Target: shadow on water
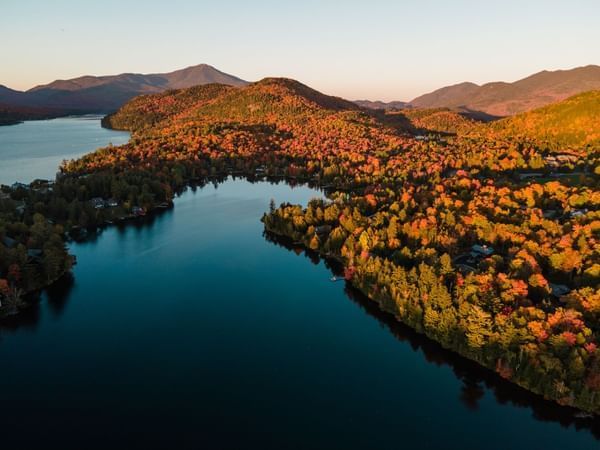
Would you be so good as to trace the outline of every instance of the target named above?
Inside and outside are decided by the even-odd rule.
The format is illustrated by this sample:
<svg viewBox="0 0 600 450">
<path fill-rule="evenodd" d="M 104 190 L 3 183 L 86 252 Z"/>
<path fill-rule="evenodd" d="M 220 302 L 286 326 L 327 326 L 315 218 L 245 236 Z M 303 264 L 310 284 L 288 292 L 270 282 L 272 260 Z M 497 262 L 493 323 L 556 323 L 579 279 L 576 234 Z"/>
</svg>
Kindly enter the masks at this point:
<svg viewBox="0 0 600 450">
<path fill-rule="evenodd" d="M 18 314 L 1 318 L 0 321 L 0 332 L 4 331 L 13 332 L 17 330 L 35 331 L 42 317 L 42 302 L 46 302 L 48 311 L 55 317 L 60 316 L 64 311 L 68 303 L 72 289 L 75 283 L 75 279 L 72 273 L 68 272 L 50 286 L 46 288 L 41 292 L 29 295 L 26 299 L 27 307 L 20 310 Z"/>
<path fill-rule="evenodd" d="M 19 313 L 0 318 L 0 333 L 5 332 L 27 331 L 34 332 L 46 312 L 57 318 L 65 311 L 70 298 L 72 289 L 76 282 L 73 272 L 68 272 L 51 285 L 38 292 L 29 295 L 25 298 L 26 306 L 19 310 Z M 154 225 L 156 221 L 164 219 L 173 213 L 173 208 L 163 209 L 143 217 L 118 223 L 110 226 L 115 228 L 120 236 L 124 237 L 127 232 L 141 233 Z M 77 241 L 78 245 L 96 245 L 102 233 L 108 226 L 104 226 L 90 231 L 84 239 Z M 47 308 L 42 307 L 46 304 Z"/>
<path fill-rule="evenodd" d="M 470 411 L 478 411 L 481 399 L 485 396 L 486 389 L 493 393 L 496 403 L 503 405 L 509 404 L 516 407 L 529 409 L 536 420 L 543 422 L 556 422 L 566 429 L 572 426 L 577 430 L 587 430 L 598 440 L 600 440 L 600 417 L 586 418 L 577 418 L 578 410 L 549 401 L 513 383 L 506 381 L 494 372 L 443 347 L 437 343 L 400 322 L 392 315 L 381 310 L 378 305 L 348 283 L 344 281 L 344 291 L 348 298 L 387 329 L 398 341 L 409 344 L 413 350 L 422 353 L 427 362 L 440 366 L 450 367 L 455 375 L 463 383 L 457 397 Z M 343 267 L 336 261 L 321 258 L 318 254 L 297 244 L 290 239 L 265 232 L 264 236 L 267 241 L 284 248 L 299 256 L 303 255 L 316 265 L 322 262 L 335 276 L 343 275 Z"/>
<path fill-rule="evenodd" d="M 56 318 L 63 313 L 68 303 L 71 291 L 76 282 L 73 273 L 69 272 L 51 285 L 38 292 L 28 295 L 26 299 L 27 306 L 19 310 L 18 314 L 4 317 L 0 317 L 0 332 L 14 332 L 18 330 L 29 331 L 35 331 L 44 313 L 42 305 L 46 301 L 50 313 Z M 163 209 L 158 209 L 143 217 L 131 218 L 109 225 L 100 226 L 94 229 L 88 229 L 85 238 L 75 240 L 79 246 L 93 246 L 97 244 L 104 230 L 114 228 L 121 239 L 125 238 L 129 233 L 140 234 L 149 229 L 158 221 L 166 219 L 174 213 L 174 207 Z M 267 182 L 273 185 L 286 184 L 292 187 L 308 185 L 305 183 L 292 180 L 287 181 L 282 177 L 244 176 L 226 175 L 203 179 L 199 179 L 194 181 L 177 193 L 179 197 L 188 190 L 194 193 L 210 185 L 216 189 L 220 184 L 230 180 L 243 180 L 253 184 Z"/>
</svg>

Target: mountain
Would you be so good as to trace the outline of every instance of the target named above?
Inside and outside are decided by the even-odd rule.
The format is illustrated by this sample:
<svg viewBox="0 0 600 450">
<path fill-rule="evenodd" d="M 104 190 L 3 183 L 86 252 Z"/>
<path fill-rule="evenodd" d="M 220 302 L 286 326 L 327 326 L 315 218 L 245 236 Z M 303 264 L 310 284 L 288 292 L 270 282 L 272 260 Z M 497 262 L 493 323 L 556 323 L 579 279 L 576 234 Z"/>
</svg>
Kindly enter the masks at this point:
<svg viewBox="0 0 600 450">
<path fill-rule="evenodd" d="M 356 100 L 353 102 L 364 108 L 373 109 L 394 110 L 400 109 L 404 109 L 411 106 L 407 102 L 397 101 L 386 102 L 380 101 L 360 100 Z"/>
<path fill-rule="evenodd" d="M 410 103 L 413 107 L 426 108 L 446 107 L 462 109 L 466 111 L 481 112 L 495 116 L 508 116 L 538 108 L 567 98 L 579 93 L 596 89 L 600 89 L 600 67 L 594 64 L 569 70 L 543 71 L 512 83 L 502 82 L 495 82 L 479 85 L 468 82 L 442 88 L 414 99 Z"/>
<path fill-rule="evenodd" d="M 101 124 L 108 128 L 139 132 L 151 128 L 168 128 L 173 120 L 183 123 L 202 121 L 212 123 L 262 123 L 275 121 L 283 126 L 301 124 L 302 133 L 312 134 L 307 129 L 307 124 L 312 123 L 316 130 L 321 129 L 322 123 L 314 120 L 334 116 L 350 130 L 365 130 L 374 126 L 379 129 L 386 128 L 407 134 L 419 134 L 438 133 L 450 135 L 466 132 L 479 123 L 467 115 L 446 108 L 387 110 L 367 108 L 341 98 L 325 95 L 295 80 L 284 78 L 266 78 L 258 82 L 239 88 L 218 84 L 212 84 L 148 95 L 142 95 L 131 100 L 114 113 L 106 116 Z"/>
<path fill-rule="evenodd" d="M 229 122 L 252 123 L 258 121 L 287 120 L 291 123 L 323 113 L 350 112 L 361 113 L 362 109 L 354 103 L 341 98 L 325 95 L 295 80 L 284 78 L 266 78 L 258 82 L 239 87 L 234 87 L 216 83 L 169 91 L 160 94 L 142 95 L 131 100 L 114 113 L 107 116 L 103 121 L 104 127 L 134 131 L 150 127 L 166 119 L 195 120 L 199 118 L 214 122 Z"/>
<path fill-rule="evenodd" d="M 412 100 L 412 101 L 408 103 L 415 107 L 425 108 L 452 107 L 461 106 L 465 104 L 471 96 L 475 95 L 480 88 L 477 84 L 469 82 L 464 82 L 458 84 L 441 88 L 427 94 L 425 94 Z"/>
<path fill-rule="evenodd" d="M 0 103 L 12 107 L 48 108 L 55 111 L 72 113 L 104 113 L 114 111 L 133 97 L 142 94 L 157 93 L 172 89 L 178 89 L 212 83 L 218 83 L 234 86 L 242 86 L 248 84 L 244 80 L 220 71 L 209 65 L 203 64 L 168 73 L 154 74 L 134 74 L 130 73 L 108 76 L 84 76 L 67 80 L 57 80 L 49 84 L 37 86 L 25 92 L 13 90 L 0 85 Z"/>
<path fill-rule="evenodd" d="M 600 89 L 576 95 L 560 102 L 498 121 L 490 125 L 492 129 L 505 137 L 517 138 L 524 137 L 538 141 L 556 144 L 562 146 L 571 146 L 578 147 L 586 145 L 600 145 Z"/>
</svg>

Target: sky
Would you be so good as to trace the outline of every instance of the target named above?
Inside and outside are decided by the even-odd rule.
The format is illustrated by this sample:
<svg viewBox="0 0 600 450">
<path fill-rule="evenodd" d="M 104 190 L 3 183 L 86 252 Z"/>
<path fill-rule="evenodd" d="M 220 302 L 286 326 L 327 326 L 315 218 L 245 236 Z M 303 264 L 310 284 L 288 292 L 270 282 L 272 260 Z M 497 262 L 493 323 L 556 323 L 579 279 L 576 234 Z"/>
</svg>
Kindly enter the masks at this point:
<svg viewBox="0 0 600 450">
<path fill-rule="evenodd" d="M 141 1 L 121 0 L 0 0 L 0 83 L 13 89 L 26 90 L 36 85 L 83 75 L 106 75 L 126 72 L 145 73 L 167 72 L 203 63 L 252 82 L 268 76 L 290 76 L 323 92 L 351 99 L 407 100 L 440 87 L 461 82 L 514 81 L 542 70 L 555 70 L 600 63 L 600 0 L 405 0 L 296 0 Z"/>
</svg>

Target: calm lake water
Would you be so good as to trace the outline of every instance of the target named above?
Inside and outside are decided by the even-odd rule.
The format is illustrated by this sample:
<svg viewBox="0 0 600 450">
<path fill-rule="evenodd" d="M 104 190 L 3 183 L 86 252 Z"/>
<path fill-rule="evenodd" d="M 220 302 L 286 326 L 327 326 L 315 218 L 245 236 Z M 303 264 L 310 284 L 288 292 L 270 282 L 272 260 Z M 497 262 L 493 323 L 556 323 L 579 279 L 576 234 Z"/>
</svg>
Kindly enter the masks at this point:
<svg viewBox="0 0 600 450">
<path fill-rule="evenodd" d="M 44 293 L 38 305 L 16 319 L 0 324 L 0 443 L 2 449 L 229 448 L 322 449 L 587 449 L 598 448 L 599 423 L 573 419 L 570 412 L 535 397 L 439 347 L 395 322 L 342 282 L 329 282 L 333 269 L 317 258 L 264 236 L 260 218 L 272 199 L 304 204 L 319 193 L 308 188 L 230 180 L 219 185 L 189 190 L 176 200 L 174 209 L 132 225 L 108 228 L 87 242 L 70 245 L 78 260 L 74 273 Z"/>
<path fill-rule="evenodd" d="M 69 159 L 81 156 L 95 149 L 109 144 L 120 145 L 127 142 L 129 138 L 129 133 L 104 129 L 100 125 L 101 116 L 80 116 L 39 121 L 29 121 L 21 124 L 8 126 L 0 126 L 0 183 L 9 185 L 17 181 L 25 183 L 29 183 L 35 179 L 54 179 L 58 168 L 63 159 Z"/>
</svg>

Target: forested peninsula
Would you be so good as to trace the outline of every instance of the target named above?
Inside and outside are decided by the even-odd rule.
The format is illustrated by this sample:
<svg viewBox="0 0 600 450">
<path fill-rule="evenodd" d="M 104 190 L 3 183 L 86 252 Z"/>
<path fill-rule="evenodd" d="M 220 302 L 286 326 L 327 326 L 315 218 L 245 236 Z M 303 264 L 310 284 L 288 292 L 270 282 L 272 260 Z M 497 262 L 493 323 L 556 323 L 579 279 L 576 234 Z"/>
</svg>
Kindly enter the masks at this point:
<svg viewBox="0 0 600 450">
<path fill-rule="evenodd" d="M 64 242 L 66 236 L 78 237 L 96 226 L 137 217 L 171 205 L 173 197 L 190 183 L 204 183 L 230 176 L 276 180 L 320 186 L 327 198 L 313 200 L 306 208 L 285 204 L 264 214 L 265 231 L 288 237 L 323 255 L 343 261 L 346 280 L 403 322 L 446 347 L 497 372 L 501 376 L 551 400 L 600 414 L 600 287 L 600 189 L 600 154 L 599 91 L 581 94 L 566 101 L 491 124 L 483 124 L 446 109 L 388 112 L 367 110 L 343 99 L 327 96 L 293 80 L 271 78 L 239 88 L 215 84 L 137 97 L 102 122 L 105 126 L 134 132 L 128 145 L 103 148 L 80 159 L 63 163 L 56 182 L 4 187 L 0 199 L 0 289 L 4 304 L 16 304 L 18 291 L 39 288 L 72 265 Z"/>
</svg>

